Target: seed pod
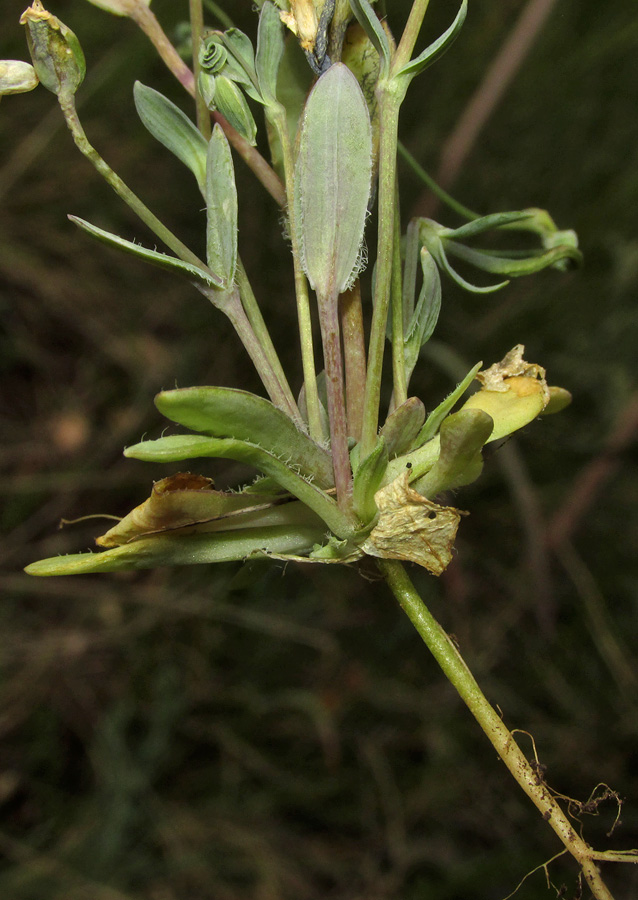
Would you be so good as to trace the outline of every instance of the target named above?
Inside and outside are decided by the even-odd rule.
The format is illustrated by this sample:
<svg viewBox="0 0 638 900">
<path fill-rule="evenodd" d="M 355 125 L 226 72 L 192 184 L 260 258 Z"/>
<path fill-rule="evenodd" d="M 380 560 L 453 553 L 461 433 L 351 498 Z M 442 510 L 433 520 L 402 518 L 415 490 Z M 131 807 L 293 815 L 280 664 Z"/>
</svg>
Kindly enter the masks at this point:
<svg viewBox="0 0 638 900">
<path fill-rule="evenodd" d="M 32 90 L 38 85 L 38 79 L 33 66 L 25 62 L 17 60 L 0 60 L 0 96 L 27 92 Z"/>
<path fill-rule="evenodd" d="M 21 16 L 20 23 L 26 26 L 28 45 L 37 77 L 47 89 L 56 94 L 66 93 L 73 94 L 83 81 L 86 69 L 84 55 L 78 40 L 74 33 L 56 17 L 48 12 L 39 0 L 34 0 L 33 4 Z"/>
</svg>

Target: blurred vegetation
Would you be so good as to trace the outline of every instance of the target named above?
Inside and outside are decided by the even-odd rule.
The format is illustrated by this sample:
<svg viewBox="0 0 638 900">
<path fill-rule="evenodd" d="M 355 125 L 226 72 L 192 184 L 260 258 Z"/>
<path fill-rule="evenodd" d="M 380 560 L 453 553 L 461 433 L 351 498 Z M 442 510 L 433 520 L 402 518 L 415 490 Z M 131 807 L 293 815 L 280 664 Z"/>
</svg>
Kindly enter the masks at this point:
<svg viewBox="0 0 638 900">
<path fill-rule="evenodd" d="M 73 147 L 51 95 L 41 89 L 0 103 L 0 311 L 2 510 L 0 745 L 0 897 L 19 900 L 498 900 L 561 848 L 514 784 L 373 571 L 251 564 L 57 580 L 29 580 L 20 570 L 30 560 L 89 547 L 102 523 L 89 521 L 57 530 L 58 522 L 92 511 L 122 515 L 147 496 L 151 482 L 168 471 L 121 458 L 121 448 L 163 427 L 151 401 L 158 389 L 205 383 L 259 388 L 223 318 L 182 282 L 92 243 L 65 219 L 71 212 L 127 237 L 149 237 Z M 449 389 L 459 364 L 497 360 L 517 342 L 576 398 L 566 413 L 536 423 L 489 458 L 483 478 L 455 501 L 473 514 L 463 522 L 456 560 L 441 581 L 414 571 L 418 585 L 509 725 L 530 731 L 552 787 L 583 802 L 601 781 L 625 798 L 620 824 L 608 839 L 617 809 L 612 799 L 583 819 L 585 836 L 598 847 L 638 846 L 638 622 L 636 424 L 638 133 L 638 24 L 632 3 L 561 0 L 474 148 L 452 192 L 480 213 L 538 205 L 579 233 L 586 260 L 584 271 L 527 278 L 490 297 L 463 295 L 446 282 L 440 328 L 413 387 L 430 407 Z M 134 114 L 131 85 L 137 77 L 190 108 L 136 27 L 77 0 L 51 0 L 51 9 L 79 34 L 90 70 L 79 96 L 85 128 L 102 155 L 194 250 L 201 249 L 203 217 L 195 182 L 144 130 Z M 404 141 L 425 167 L 434 172 L 442 144 L 524 6 L 522 0 L 472 5 L 464 33 L 449 54 L 416 82 L 401 122 Z M 242 251 L 288 370 L 298 372 L 291 273 L 278 210 L 239 162 Z M 26 0 L 4 0 L 0 57 L 26 58 L 18 19 Z M 605 871 L 617 900 L 638 896 L 636 866 Z M 156 13 L 172 36 L 187 15 L 187 2 L 153 0 Z M 553 884 L 578 897 L 574 866 L 563 858 L 549 868 Z M 403 167 L 404 213 L 429 199 L 413 175 Z M 520 887 L 520 900 L 555 896 L 541 869 Z M 574 494 L 584 471 L 605 474 L 580 512 Z M 433 35 L 450 20 L 450 3 L 433 2 L 426 29 Z M 255 33 L 249 2 L 226 4 L 238 24 Z M 243 480 L 240 467 L 210 465 L 220 486 Z M 408 3 L 392 2 L 392 22 L 401 25 Z"/>
</svg>

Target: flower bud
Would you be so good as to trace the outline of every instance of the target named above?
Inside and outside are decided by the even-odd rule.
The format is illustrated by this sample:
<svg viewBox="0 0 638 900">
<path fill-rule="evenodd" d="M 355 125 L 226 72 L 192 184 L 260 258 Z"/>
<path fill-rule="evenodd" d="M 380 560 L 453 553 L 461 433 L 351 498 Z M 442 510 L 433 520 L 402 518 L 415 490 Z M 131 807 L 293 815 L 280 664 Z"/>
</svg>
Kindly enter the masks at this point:
<svg viewBox="0 0 638 900">
<path fill-rule="evenodd" d="M 25 62 L 17 60 L 0 60 L 0 95 L 6 95 L 27 92 L 32 90 L 38 85 L 38 78 L 33 67 L 29 64 Z"/>
<path fill-rule="evenodd" d="M 21 16 L 20 23 L 27 27 L 27 42 L 37 76 L 46 88 L 56 94 L 69 93 L 73 94 L 82 82 L 85 74 L 85 59 L 80 45 L 74 33 L 57 18 L 44 9 L 40 0 L 34 0 L 33 4 Z"/>
</svg>

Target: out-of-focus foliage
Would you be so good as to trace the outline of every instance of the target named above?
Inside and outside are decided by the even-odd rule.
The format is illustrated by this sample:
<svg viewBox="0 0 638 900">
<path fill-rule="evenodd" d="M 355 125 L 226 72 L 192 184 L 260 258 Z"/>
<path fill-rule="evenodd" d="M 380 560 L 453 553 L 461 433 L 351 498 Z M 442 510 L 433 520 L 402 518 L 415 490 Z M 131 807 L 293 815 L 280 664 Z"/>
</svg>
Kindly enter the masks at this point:
<svg viewBox="0 0 638 900">
<path fill-rule="evenodd" d="M 115 234 L 153 241 L 74 150 L 49 93 L 38 90 L 0 103 L 0 334 L 3 530 L 0 619 L 4 670 L 0 690 L 0 896 L 18 900 L 288 900 L 397 900 L 486 900 L 507 895 L 523 875 L 558 851 L 550 833 L 504 771 L 383 586 L 355 571 L 250 565 L 57 581 L 26 579 L 20 567 L 34 558 L 70 551 L 106 529 L 102 521 L 55 528 L 88 508 L 121 515 L 146 497 L 149 480 L 171 474 L 164 468 L 121 458 L 122 447 L 160 432 L 151 397 L 160 389 L 206 383 L 259 388 L 224 319 L 182 282 L 92 242 L 64 218 L 72 212 Z M 583 820 L 592 844 L 625 847 L 638 845 L 638 695 L 635 653 L 638 618 L 636 441 L 627 441 L 611 476 L 577 525 L 571 549 L 555 553 L 544 526 L 568 505 L 580 471 L 602 453 L 618 422 L 635 422 L 638 271 L 637 28 L 631 4 L 562 0 L 469 159 L 453 193 L 482 214 L 534 205 L 550 210 L 559 226 L 576 228 L 586 259 L 582 272 L 542 273 L 488 297 L 467 296 L 445 279 L 438 327 L 410 384 L 429 410 L 478 359 L 497 359 L 518 342 L 575 396 L 571 409 L 542 421 L 493 454 L 470 492 L 457 557 L 442 582 L 415 573 L 418 583 L 509 724 L 530 730 L 551 786 L 583 801 L 601 780 L 627 798 L 618 832 L 606 839 L 617 810 L 611 801 Z M 104 157 L 195 250 L 202 230 L 197 184 L 145 131 L 135 116 L 132 89 L 136 77 L 192 111 L 133 24 L 76 1 L 59 0 L 53 9 L 78 35 L 87 55 L 87 78 L 78 95 L 87 132 Z M 402 116 L 402 139 L 431 172 L 443 142 L 523 5 L 473 4 L 462 37 L 434 70 L 423 75 Z M 237 162 L 241 251 L 289 371 L 295 358 L 292 278 L 277 209 Z M 4 3 L 1 57 L 27 59 L 18 19 L 25 2 Z M 618 899 L 638 894 L 636 871 L 618 867 L 608 875 Z M 405 217 L 428 200 L 410 172 L 402 167 Z M 422 46 L 449 24 L 449 4 L 432 2 Z M 218 488 L 240 483 L 247 474 L 237 465 L 210 464 Z M 155 13 L 171 30 L 188 5 L 154 0 Z M 547 896 L 541 871 L 522 886 L 520 900 Z M 252 4 L 231 4 L 240 28 L 254 33 Z M 572 870 L 556 862 L 550 869 L 554 884 L 569 883 Z M 397 22 L 408 4 L 392 3 Z"/>
</svg>

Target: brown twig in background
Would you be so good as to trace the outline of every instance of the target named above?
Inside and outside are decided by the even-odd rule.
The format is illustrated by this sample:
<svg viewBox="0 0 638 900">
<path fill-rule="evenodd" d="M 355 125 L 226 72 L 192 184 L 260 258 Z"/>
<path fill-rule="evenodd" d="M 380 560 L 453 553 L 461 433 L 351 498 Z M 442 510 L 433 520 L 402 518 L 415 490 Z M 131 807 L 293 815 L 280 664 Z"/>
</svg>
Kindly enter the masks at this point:
<svg viewBox="0 0 638 900">
<path fill-rule="evenodd" d="M 513 28 L 459 118 L 455 127 L 443 146 L 438 170 L 435 179 L 443 188 L 450 188 L 475 144 L 480 133 L 502 99 L 507 89 L 520 68 L 553 8 L 556 0 L 528 0 Z M 432 216 L 438 206 L 438 200 L 427 190 L 416 204 L 417 210 L 414 215 Z"/>
</svg>

